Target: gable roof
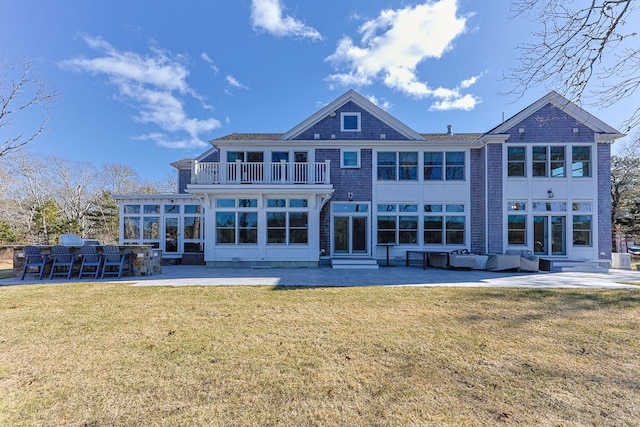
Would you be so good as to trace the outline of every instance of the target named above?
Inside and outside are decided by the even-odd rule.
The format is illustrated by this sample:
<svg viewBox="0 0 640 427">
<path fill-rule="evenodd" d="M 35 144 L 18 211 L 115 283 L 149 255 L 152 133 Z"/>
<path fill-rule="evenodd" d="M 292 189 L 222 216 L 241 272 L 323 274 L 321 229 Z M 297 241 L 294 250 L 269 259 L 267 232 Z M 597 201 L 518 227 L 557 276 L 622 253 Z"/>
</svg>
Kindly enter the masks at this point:
<svg viewBox="0 0 640 427">
<path fill-rule="evenodd" d="M 605 123 L 566 98 L 554 91 L 552 91 L 502 123 L 485 134 L 501 134 L 506 132 L 547 105 L 550 104 L 559 109 L 566 114 L 588 127 L 596 133 L 609 135 L 609 139 L 616 139 L 625 136 L 614 128 Z"/>
<path fill-rule="evenodd" d="M 353 102 L 372 115 L 398 132 L 406 137 L 410 140 L 423 140 L 424 138 L 418 133 L 352 89 L 351 89 L 297 125 L 280 137 L 281 140 L 288 140 L 293 139 L 300 134 L 331 114 L 344 105 L 349 102 Z"/>
</svg>

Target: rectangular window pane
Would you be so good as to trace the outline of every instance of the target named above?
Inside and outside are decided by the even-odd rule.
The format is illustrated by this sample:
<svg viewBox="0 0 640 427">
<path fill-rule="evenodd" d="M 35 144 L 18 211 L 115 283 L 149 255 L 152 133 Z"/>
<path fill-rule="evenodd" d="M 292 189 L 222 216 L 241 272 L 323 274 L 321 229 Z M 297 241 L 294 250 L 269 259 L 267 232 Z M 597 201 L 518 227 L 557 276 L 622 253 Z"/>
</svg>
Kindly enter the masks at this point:
<svg viewBox="0 0 640 427">
<path fill-rule="evenodd" d="M 127 214 L 136 214 L 140 213 L 140 205 L 125 205 L 124 208 L 124 213 Z"/>
<path fill-rule="evenodd" d="M 573 244 L 576 246 L 592 246 L 591 239 L 591 227 L 592 217 L 589 215 L 577 215 L 573 217 Z"/>
<path fill-rule="evenodd" d="M 394 204 L 379 204 L 378 207 L 378 212 L 396 212 L 396 205 Z"/>
<path fill-rule="evenodd" d="M 399 152 L 399 162 L 400 166 L 399 171 L 399 180 L 417 180 L 418 162 L 418 152 Z"/>
<path fill-rule="evenodd" d="M 290 199 L 289 204 L 290 207 L 293 208 L 303 208 L 308 207 L 308 200 L 306 199 Z"/>
<path fill-rule="evenodd" d="M 216 212 L 216 242 L 219 244 L 235 244 L 236 240 L 235 239 L 236 212 Z"/>
<path fill-rule="evenodd" d="M 442 212 L 443 210 L 443 206 L 440 204 L 428 204 L 424 205 L 424 211 L 427 212 Z"/>
<path fill-rule="evenodd" d="M 180 206 L 178 205 L 164 205 L 164 213 L 167 214 L 179 214 L 180 212 Z"/>
<path fill-rule="evenodd" d="M 159 214 L 160 212 L 160 206 L 158 205 L 144 205 L 143 210 L 144 213 L 147 214 L 151 213 L 152 214 Z"/>
<path fill-rule="evenodd" d="M 512 202 L 508 202 L 508 210 L 511 211 L 526 211 L 526 203 L 524 202 L 516 202 L 510 201 Z"/>
<path fill-rule="evenodd" d="M 201 217 L 184 217 L 184 229 L 183 233 L 184 235 L 184 239 L 199 239 L 200 237 Z"/>
<path fill-rule="evenodd" d="M 424 244 L 443 244 L 443 216 L 425 216 L 424 221 Z"/>
<path fill-rule="evenodd" d="M 446 152 L 446 180 L 464 180 L 464 170 L 465 152 Z"/>
<path fill-rule="evenodd" d="M 345 167 L 357 167 L 358 165 L 358 152 L 356 151 L 343 151 L 342 154 L 342 166 Z"/>
<path fill-rule="evenodd" d="M 526 160 L 526 147 L 508 147 L 507 151 L 508 165 L 508 176 L 518 177 L 522 177 L 526 176 L 525 168 Z"/>
<path fill-rule="evenodd" d="M 238 215 L 239 243 L 242 244 L 253 244 L 257 243 L 257 237 L 258 225 L 257 227 L 258 216 L 257 212 L 239 212 Z"/>
<path fill-rule="evenodd" d="M 550 156 L 551 160 L 550 167 L 552 177 L 566 177 L 565 164 L 565 147 L 553 146 L 550 149 Z"/>
<path fill-rule="evenodd" d="M 446 205 L 446 212 L 464 212 L 464 205 L 460 204 L 450 204 Z"/>
<path fill-rule="evenodd" d="M 286 207 L 286 199 L 268 199 L 267 202 L 267 207 L 273 208 L 274 207 L 278 207 L 282 208 Z"/>
<path fill-rule="evenodd" d="M 190 214 L 201 213 L 201 206 L 199 205 L 185 205 L 184 208 L 184 210 L 186 214 Z"/>
<path fill-rule="evenodd" d="M 533 167 L 532 175 L 535 177 L 547 177 L 547 147 L 543 146 L 544 147 L 532 147 L 532 169 Z"/>
<path fill-rule="evenodd" d="M 508 245 L 526 245 L 526 215 L 508 215 Z"/>
<path fill-rule="evenodd" d="M 267 215 L 267 244 L 286 244 L 286 216 L 284 212 L 268 212 Z"/>
<path fill-rule="evenodd" d="M 143 220 L 143 239 L 159 239 L 159 217 L 145 217 Z"/>
<path fill-rule="evenodd" d="M 231 207 L 231 208 L 235 207 L 235 199 L 217 199 L 216 202 L 216 207 L 221 208 L 227 208 Z"/>
<path fill-rule="evenodd" d="M 289 244 L 304 244 L 308 243 L 308 214 L 305 212 L 290 212 L 289 215 Z"/>
<path fill-rule="evenodd" d="M 591 176 L 591 147 L 572 147 L 572 176 L 577 177 L 587 177 Z"/>
<path fill-rule="evenodd" d="M 377 157 L 378 161 L 378 171 L 377 176 L 378 180 L 396 180 L 396 152 L 379 152 Z"/>
<path fill-rule="evenodd" d="M 140 217 L 124 217 L 124 239 L 140 239 Z"/>
<path fill-rule="evenodd" d="M 465 216 L 448 216 L 446 219 L 446 244 L 464 244 L 464 243 Z"/>
<path fill-rule="evenodd" d="M 424 152 L 424 180 L 442 180 L 443 176 L 442 170 L 443 170 L 443 152 Z"/>
<path fill-rule="evenodd" d="M 417 244 L 418 220 L 418 216 L 399 216 L 399 244 Z"/>
<path fill-rule="evenodd" d="M 396 243 L 396 216 L 377 216 L 378 243 Z"/>
<path fill-rule="evenodd" d="M 228 152 L 227 155 L 227 162 L 234 162 L 237 160 L 244 161 L 244 152 Z"/>
<path fill-rule="evenodd" d="M 238 202 L 238 207 L 241 208 L 253 208 L 257 207 L 257 199 L 239 199 Z"/>
</svg>

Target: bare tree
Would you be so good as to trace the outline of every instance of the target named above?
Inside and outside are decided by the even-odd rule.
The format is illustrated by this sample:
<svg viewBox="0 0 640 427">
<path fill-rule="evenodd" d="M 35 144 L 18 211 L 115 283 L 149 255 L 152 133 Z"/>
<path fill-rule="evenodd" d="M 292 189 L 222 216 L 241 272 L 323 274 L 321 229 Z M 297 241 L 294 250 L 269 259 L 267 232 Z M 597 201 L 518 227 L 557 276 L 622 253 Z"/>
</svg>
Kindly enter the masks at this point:
<svg viewBox="0 0 640 427">
<path fill-rule="evenodd" d="M 47 107 L 51 106 L 59 97 L 59 91 L 47 88 L 33 73 L 32 64 L 28 61 L 23 61 L 19 71 L 9 63 L 4 56 L 0 56 L 0 157 L 24 146 L 48 130 L 47 125 L 48 119 L 44 113 Z M 33 122 L 37 124 L 30 130 L 14 128 L 15 119 L 17 114 L 25 115 L 40 106 L 40 118 Z"/>
<path fill-rule="evenodd" d="M 582 103 L 583 99 L 592 98 L 591 102 L 606 107 L 633 95 L 640 85 L 640 49 L 635 28 L 628 28 L 627 21 L 637 10 L 638 2 L 634 0 L 512 0 L 512 11 L 518 16 L 532 19 L 542 27 L 532 34 L 538 39 L 535 43 L 518 46 L 520 66 L 510 70 L 506 78 L 515 83 L 510 93 L 521 96 L 530 88 L 541 85 L 558 91 L 573 102 Z M 640 105 L 622 124 L 626 130 L 640 124 Z"/>
</svg>

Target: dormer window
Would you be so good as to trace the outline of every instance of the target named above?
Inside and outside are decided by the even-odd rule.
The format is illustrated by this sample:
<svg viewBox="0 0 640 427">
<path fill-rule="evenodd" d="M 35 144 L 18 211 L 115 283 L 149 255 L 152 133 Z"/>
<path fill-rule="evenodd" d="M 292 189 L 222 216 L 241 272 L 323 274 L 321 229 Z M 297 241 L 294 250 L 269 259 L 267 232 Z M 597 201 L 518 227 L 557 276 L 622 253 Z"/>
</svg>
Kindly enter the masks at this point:
<svg viewBox="0 0 640 427">
<path fill-rule="evenodd" d="M 341 131 L 346 132 L 357 132 L 361 131 L 361 114 L 358 112 L 354 113 L 344 112 L 341 115 Z"/>
</svg>

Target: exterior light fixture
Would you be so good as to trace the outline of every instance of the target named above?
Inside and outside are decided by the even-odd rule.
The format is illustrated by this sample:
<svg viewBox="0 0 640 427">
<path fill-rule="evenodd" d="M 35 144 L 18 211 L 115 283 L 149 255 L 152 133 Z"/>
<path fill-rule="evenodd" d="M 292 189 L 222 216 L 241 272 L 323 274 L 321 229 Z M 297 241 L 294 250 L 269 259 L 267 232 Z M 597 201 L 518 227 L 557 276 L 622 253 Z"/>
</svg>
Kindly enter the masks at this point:
<svg viewBox="0 0 640 427">
<path fill-rule="evenodd" d="M 521 134 L 521 135 L 525 133 L 525 129 L 523 128 L 519 128 L 519 134 Z"/>
<path fill-rule="evenodd" d="M 548 198 L 554 198 L 554 194 L 552 189 L 549 189 L 547 192 Z"/>
</svg>

